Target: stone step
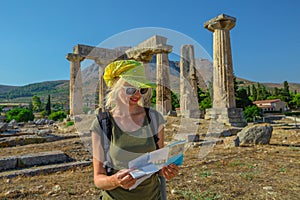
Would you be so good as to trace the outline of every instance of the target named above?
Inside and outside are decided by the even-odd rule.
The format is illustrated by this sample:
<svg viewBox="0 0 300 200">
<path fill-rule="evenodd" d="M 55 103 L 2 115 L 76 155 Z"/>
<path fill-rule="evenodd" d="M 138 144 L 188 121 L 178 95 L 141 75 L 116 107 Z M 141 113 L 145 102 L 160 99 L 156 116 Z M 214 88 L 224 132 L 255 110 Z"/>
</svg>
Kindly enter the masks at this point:
<svg viewBox="0 0 300 200">
<path fill-rule="evenodd" d="M 28 167 L 44 165 L 60 163 L 69 162 L 73 160 L 63 152 L 61 151 L 48 151 L 46 152 L 41 152 L 29 154 L 18 155 L 6 157 L 0 157 L 0 172 L 2 171 L 19 168 L 28 168 Z"/>
<path fill-rule="evenodd" d="M 54 173 L 60 171 L 66 171 L 66 170 L 78 167 L 83 167 L 88 166 L 92 164 L 92 161 L 90 160 L 88 161 L 81 161 L 73 162 L 58 164 L 49 165 L 36 167 L 18 170 L 15 170 L 3 172 L 0 173 L 0 179 L 7 178 L 13 178 L 19 176 L 33 176 L 41 174 L 45 174 Z"/>
<path fill-rule="evenodd" d="M 19 146 L 23 146 L 24 145 L 41 143 L 58 141 L 59 140 L 68 139 L 72 138 L 79 137 L 78 134 L 72 134 L 74 135 L 59 136 L 55 135 L 51 135 L 46 137 L 42 137 L 33 135 L 25 135 L 14 137 L 1 138 L 0 143 L 0 148 Z"/>
</svg>

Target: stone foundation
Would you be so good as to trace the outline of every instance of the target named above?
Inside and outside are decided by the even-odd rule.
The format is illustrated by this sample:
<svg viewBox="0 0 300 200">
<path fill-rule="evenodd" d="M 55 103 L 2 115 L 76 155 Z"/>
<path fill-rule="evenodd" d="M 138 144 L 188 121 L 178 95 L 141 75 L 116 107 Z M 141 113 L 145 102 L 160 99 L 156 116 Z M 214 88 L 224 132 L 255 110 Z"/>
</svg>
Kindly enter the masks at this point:
<svg viewBox="0 0 300 200">
<path fill-rule="evenodd" d="M 210 108 L 212 109 L 207 109 L 206 112 L 205 119 L 210 120 L 215 120 L 226 125 L 237 127 L 243 127 L 247 125 L 247 123 L 244 118 L 243 115 L 242 109 L 240 108 Z"/>
</svg>

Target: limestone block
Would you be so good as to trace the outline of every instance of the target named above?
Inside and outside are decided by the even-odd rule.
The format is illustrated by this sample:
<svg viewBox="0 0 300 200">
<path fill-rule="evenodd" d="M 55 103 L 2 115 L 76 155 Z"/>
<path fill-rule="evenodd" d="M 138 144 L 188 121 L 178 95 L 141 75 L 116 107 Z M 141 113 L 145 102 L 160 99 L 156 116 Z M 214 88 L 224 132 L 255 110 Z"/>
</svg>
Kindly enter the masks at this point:
<svg viewBox="0 0 300 200">
<path fill-rule="evenodd" d="M 272 136 L 272 132 L 273 130 L 272 126 L 264 125 L 266 126 L 260 125 L 253 125 L 255 126 L 246 127 L 240 132 L 237 135 L 239 139 L 240 143 L 240 145 L 253 144 L 269 144 L 270 140 Z"/>
<path fill-rule="evenodd" d="M 18 157 L 18 167 L 24 167 L 37 166 L 49 164 L 61 163 L 69 161 L 69 157 L 63 152 L 61 151 L 51 151 L 47 152 L 42 152 L 31 154 L 22 155 Z"/>
<path fill-rule="evenodd" d="M 0 133 L 3 132 L 5 132 L 7 130 L 8 126 L 8 124 L 4 122 L 5 123 L 0 123 Z"/>
<path fill-rule="evenodd" d="M 14 156 L 9 156 L 11 157 L 6 157 L 0 158 L 0 172 L 3 171 L 11 169 L 14 169 L 17 165 L 17 158 Z"/>
</svg>

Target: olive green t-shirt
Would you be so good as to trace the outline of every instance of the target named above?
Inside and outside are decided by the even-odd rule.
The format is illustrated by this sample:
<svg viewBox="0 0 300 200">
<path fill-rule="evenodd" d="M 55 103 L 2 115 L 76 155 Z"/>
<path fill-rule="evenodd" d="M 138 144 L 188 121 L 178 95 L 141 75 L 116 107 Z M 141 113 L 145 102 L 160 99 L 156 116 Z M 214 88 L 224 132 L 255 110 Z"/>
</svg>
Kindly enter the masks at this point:
<svg viewBox="0 0 300 200">
<path fill-rule="evenodd" d="M 109 150 L 112 163 L 115 172 L 121 169 L 128 168 L 128 162 L 140 156 L 145 153 L 153 151 L 156 149 L 156 145 L 153 136 L 152 128 L 149 124 L 147 116 L 145 116 L 143 126 L 136 130 L 131 132 L 126 132 L 121 129 L 116 123 L 111 115 L 110 116 L 112 127 L 112 136 Z M 103 192 L 103 200 L 109 200 L 113 199 L 122 200 L 139 200 L 143 199 L 152 200 L 156 200 L 160 199 L 160 192 L 159 188 L 160 184 L 156 173 L 149 178 L 144 181 L 134 189 L 129 191 L 119 187 L 112 190 L 106 191 Z M 166 122 L 161 114 L 154 110 L 150 110 L 149 112 L 154 112 L 154 114 L 149 116 L 156 116 L 156 119 L 151 118 L 151 122 L 155 119 L 158 126 Z M 97 119 L 95 119 L 90 129 L 101 136 L 102 132 L 99 123 Z"/>
</svg>

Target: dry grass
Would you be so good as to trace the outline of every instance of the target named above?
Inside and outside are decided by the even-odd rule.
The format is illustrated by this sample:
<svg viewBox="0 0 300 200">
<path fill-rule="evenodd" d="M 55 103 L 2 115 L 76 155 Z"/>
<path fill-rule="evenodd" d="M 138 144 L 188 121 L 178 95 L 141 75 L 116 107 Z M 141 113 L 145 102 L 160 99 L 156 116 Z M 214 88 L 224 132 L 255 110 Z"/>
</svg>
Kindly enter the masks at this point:
<svg viewBox="0 0 300 200">
<path fill-rule="evenodd" d="M 167 183 L 168 199 L 260 199 L 299 199 L 300 187 L 300 148 L 298 147 L 300 143 L 300 129 L 295 129 L 291 122 L 287 120 L 280 120 L 273 124 L 273 134 L 270 145 L 260 146 L 226 148 L 224 144 L 216 145 L 206 157 L 200 160 L 199 147 L 191 148 L 185 153 L 185 159 L 184 164 L 181 168 L 180 175 Z M 99 199 L 100 190 L 93 186 L 92 166 L 81 168 L 76 168 L 63 172 L 40 175 L 32 177 L 20 177 L 0 180 L 1 189 L 0 192 L 0 199 L 80 199 Z M 71 139 L 44 144 L 29 145 L 10 148 L 2 148 L 0 156 L 6 156 L 24 153 L 54 150 L 61 150 L 77 160 L 85 160 L 90 158 L 90 154 L 86 149 L 79 138 Z M 174 127 L 169 127 L 170 132 L 166 131 L 167 136 L 171 138 Z M 173 120 L 169 120 L 169 125 L 178 122 L 175 117 Z M 201 122 L 200 126 L 205 127 L 205 123 Z"/>
</svg>

